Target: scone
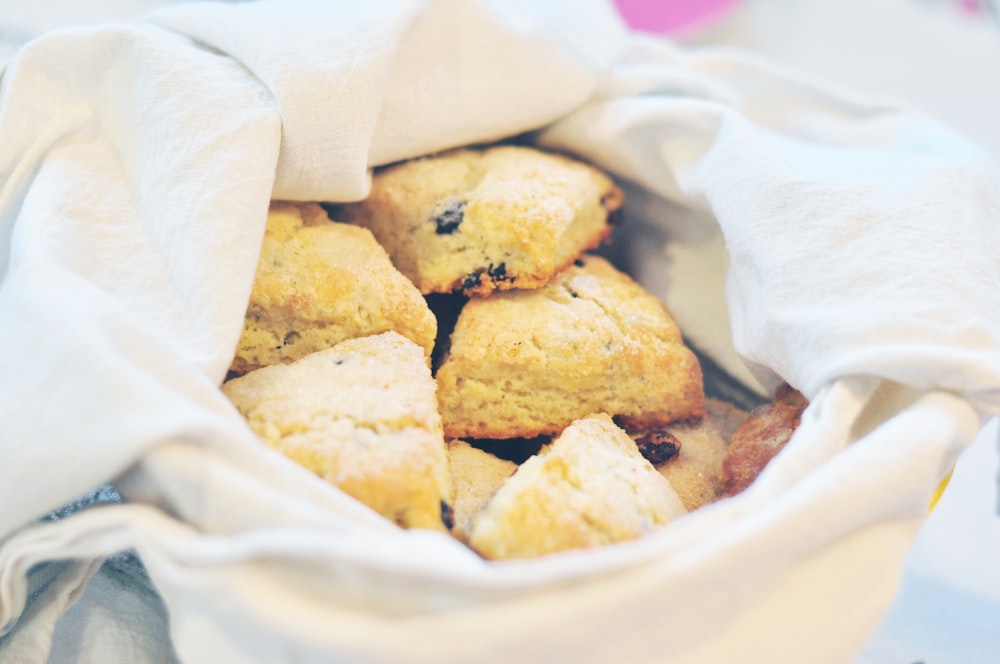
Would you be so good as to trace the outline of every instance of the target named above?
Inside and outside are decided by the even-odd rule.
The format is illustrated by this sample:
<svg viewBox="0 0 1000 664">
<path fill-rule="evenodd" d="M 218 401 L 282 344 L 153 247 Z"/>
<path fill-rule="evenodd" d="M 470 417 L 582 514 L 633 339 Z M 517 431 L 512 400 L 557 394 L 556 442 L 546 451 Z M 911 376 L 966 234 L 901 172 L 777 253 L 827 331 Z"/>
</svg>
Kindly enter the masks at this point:
<svg viewBox="0 0 1000 664">
<path fill-rule="evenodd" d="M 289 362 L 347 339 L 393 330 L 423 347 L 428 363 L 436 335 L 436 320 L 421 295 L 409 280 L 395 269 L 386 253 L 367 230 L 352 225 L 332 222 L 319 205 L 276 202 L 270 208 L 262 249 L 242 332 L 230 372 L 239 375 L 263 366 Z"/>
<path fill-rule="evenodd" d="M 396 164 L 375 172 L 369 197 L 363 202 L 332 207 L 335 218 L 368 227 L 387 250 L 397 268 L 410 278 L 423 294 L 461 291 L 482 296 L 498 289 L 533 288 L 543 284 L 585 250 L 599 245 L 609 235 L 624 195 L 607 175 L 587 164 L 562 156 L 523 146 L 502 145 L 479 149 L 460 149 Z"/>
<path fill-rule="evenodd" d="M 608 412 L 629 430 L 642 430 L 681 420 L 696 420 L 704 415 L 704 397 L 700 366 L 695 356 L 683 343 L 679 330 L 662 302 L 604 259 L 586 254 L 540 289 L 497 292 L 486 298 L 472 298 L 464 305 L 450 338 L 450 345 L 437 372 L 439 403 L 447 437 L 465 438 L 508 438 L 558 434 L 574 420 L 596 412 Z"/>
<path fill-rule="evenodd" d="M 684 504 L 687 510 L 691 511 L 717 500 L 723 493 L 723 465 L 734 431 L 747 418 L 748 413 L 728 403 L 712 399 L 706 399 L 706 415 L 701 421 L 677 424 L 645 432 L 636 439 L 637 445 L 644 455 L 670 483 Z M 663 446 L 675 448 L 658 454 L 656 448 Z"/>
<path fill-rule="evenodd" d="M 723 463 L 723 495 L 732 496 L 741 492 L 753 482 L 777 453 L 783 449 L 797 428 L 808 402 L 802 394 L 787 385 L 783 385 L 776 393 L 773 401 L 754 409 L 735 432 Z"/>
<path fill-rule="evenodd" d="M 685 508 L 669 484 L 638 451 L 635 442 L 606 415 L 594 415 L 574 422 L 541 453 L 525 461 L 518 470 L 497 492 L 475 520 L 468 544 L 484 557 L 490 559 L 528 558 L 573 549 L 589 548 L 634 539 L 651 532 L 685 513 Z"/>
<path fill-rule="evenodd" d="M 484 508 L 495 493 L 518 468 L 518 464 L 510 460 L 501 458 L 459 439 L 452 439 L 447 441 L 450 472 L 454 489 L 452 534 L 461 541 L 467 542 L 474 517 Z"/>
<path fill-rule="evenodd" d="M 435 401 L 435 386 L 422 348 L 395 332 L 344 341 L 331 348 L 305 356 L 291 364 L 265 367 L 224 383 L 221 389 L 265 442 L 402 527 L 446 530 L 442 515 L 449 513 L 452 494 L 446 449 Z"/>
</svg>

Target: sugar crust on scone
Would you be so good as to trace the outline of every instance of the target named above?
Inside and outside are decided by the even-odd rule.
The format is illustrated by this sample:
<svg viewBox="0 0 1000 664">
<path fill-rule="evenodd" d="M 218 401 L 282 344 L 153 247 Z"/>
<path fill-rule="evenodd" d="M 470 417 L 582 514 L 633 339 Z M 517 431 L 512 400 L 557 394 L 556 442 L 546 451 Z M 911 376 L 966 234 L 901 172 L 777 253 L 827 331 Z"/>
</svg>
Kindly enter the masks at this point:
<svg viewBox="0 0 1000 664">
<path fill-rule="evenodd" d="M 263 366 L 289 362 L 347 339 L 393 330 L 422 346 L 429 361 L 437 330 L 436 320 L 422 296 L 408 279 L 395 269 L 385 251 L 367 229 L 331 221 L 319 205 L 273 202 L 270 209 L 262 249 L 242 332 L 231 368 L 233 374 L 242 374 Z"/>
<path fill-rule="evenodd" d="M 706 416 L 700 421 L 668 425 L 663 430 L 677 439 L 680 449 L 676 456 L 662 464 L 656 464 L 657 470 L 668 479 L 687 509 L 691 511 L 717 500 L 723 494 L 723 463 L 735 430 L 748 416 L 747 412 L 731 404 L 714 399 L 706 399 Z"/>
<path fill-rule="evenodd" d="M 497 292 L 487 298 L 472 298 L 464 305 L 451 336 L 449 349 L 436 373 L 439 401 L 447 437 L 506 438 L 559 434 L 573 420 L 597 412 L 608 412 L 628 429 L 641 429 L 704 416 L 704 397 L 700 366 L 694 354 L 684 345 L 679 331 L 663 303 L 601 257 L 585 255 L 540 289 Z"/>
<path fill-rule="evenodd" d="M 585 250 L 596 247 L 608 237 L 623 199 L 622 192 L 605 173 L 575 159 L 525 146 L 504 145 L 478 149 L 464 148 L 395 164 L 375 172 L 370 196 L 363 202 L 334 207 L 337 218 L 368 227 L 386 249 L 399 270 L 408 276 L 424 294 L 462 291 L 470 295 L 485 295 L 496 290 L 539 287 Z"/>
<path fill-rule="evenodd" d="M 604 413 L 576 420 L 541 453 L 525 461 L 496 493 L 487 506 L 475 519 L 469 541 L 471 547 L 488 559 L 528 558 L 567 550 L 596 547 L 637 538 L 653 531 L 685 513 L 683 504 L 666 479 L 639 453 L 633 440 Z"/>
<path fill-rule="evenodd" d="M 426 363 L 423 349 L 394 331 L 346 341 L 328 349 L 308 355 L 292 363 L 265 367 L 224 383 L 221 389 L 266 443 L 401 526 L 445 530 L 442 513 L 450 510 L 452 492 L 445 442 L 435 400 L 435 384 Z"/>
</svg>

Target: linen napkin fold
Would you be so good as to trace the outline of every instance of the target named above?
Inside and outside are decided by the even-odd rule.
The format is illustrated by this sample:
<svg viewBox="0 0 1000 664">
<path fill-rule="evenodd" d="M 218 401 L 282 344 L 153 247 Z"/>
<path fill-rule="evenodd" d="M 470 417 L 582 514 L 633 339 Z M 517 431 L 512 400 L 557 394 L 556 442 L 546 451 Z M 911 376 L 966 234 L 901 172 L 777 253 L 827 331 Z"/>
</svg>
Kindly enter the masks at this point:
<svg viewBox="0 0 1000 664">
<path fill-rule="evenodd" d="M 8 480 L 0 484 L 0 620 L 9 650 L 32 625 L 23 619 L 29 570 L 52 558 L 97 559 L 124 548 L 136 548 L 168 609 L 172 641 L 182 661 L 394 661 L 469 661 L 504 661 L 556 652 L 584 661 L 711 661 L 749 651 L 789 661 L 841 661 L 859 647 L 891 597 L 896 573 L 933 489 L 988 415 L 1000 412 L 1000 180 L 996 167 L 973 144 L 907 109 L 854 97 L 734 52 L 685 50 L 626 33 L 608 4 L 438 0 L 286 4 L 265 2 L 180 5 L 138 24 L 56 32 L 25 47 L 6 67 L 0 82 L 0 370 L 0 451 Z M 766 387 L 784 378 L 814 401 L 790 446 L 745 494 L 695 513 L 651 537 L 619 547 L 521 563 L 487 564 L 441 534 L 399 530 L 259 444 L 217 389 L 238 338 L 270 198 L 354 201 L 367 193 L 369 167 L 470 142 L 491 140 L 535 130 L 538 143 L 586 156 L 651 196 L 635 220 L 663 244 L 643 248 L 665 265 L 658 285 L 687 331 L 730 367 L 745 362 Z M 37 526 L 32 520 L 100 483 L 114 480 L 128 501 Z M 728 269 L 724 294 L 697 284 L 699 255 Z M 693 307 L 690 291 L 727 302 L 726 310 Z M 65 577 L 68 589 L 88 576 Z"/>
</svg>

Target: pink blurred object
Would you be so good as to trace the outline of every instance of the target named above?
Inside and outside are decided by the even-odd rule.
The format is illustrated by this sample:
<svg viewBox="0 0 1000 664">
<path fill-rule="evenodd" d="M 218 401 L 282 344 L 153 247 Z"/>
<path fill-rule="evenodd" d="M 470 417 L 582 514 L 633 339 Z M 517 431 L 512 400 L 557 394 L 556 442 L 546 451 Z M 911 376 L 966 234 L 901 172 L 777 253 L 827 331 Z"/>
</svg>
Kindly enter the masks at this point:
<svg viewBox="0 0 1000 664">
<path fill-rule="evenodd" d="M 650 33 L 676 35 L 693 33 L 706 28 L 729 12 L 740 0 L 614 0 L 625 21 L 632 29 Z"/>
</svg>

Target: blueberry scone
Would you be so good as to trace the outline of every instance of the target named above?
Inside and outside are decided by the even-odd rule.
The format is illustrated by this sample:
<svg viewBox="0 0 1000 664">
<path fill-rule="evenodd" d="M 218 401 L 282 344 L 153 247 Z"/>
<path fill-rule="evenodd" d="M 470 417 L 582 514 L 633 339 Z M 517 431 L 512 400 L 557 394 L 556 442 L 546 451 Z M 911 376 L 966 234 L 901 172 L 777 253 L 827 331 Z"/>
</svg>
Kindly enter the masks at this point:
<svg viewBox="0 0 1000 664">
<path fill-rule="evenodd" d="M 468 544 L 487 559 L 527 558 L 573 549 L 591 548 L 637 538 L 653 531 L 685 513 L 685 508 L 667 480 L 640 454 L 634 441 L 606 415 L 594 415 L 576 421 L 539 454 L 525 461 L 494 495 L 487 506 L 474 520 Z"/>
<path fill-rule="evenodd" d="M 393 266 L 388 256 L 369 231 L 349 224 L 332 222 L 319 205 L 276 202 L 270 208 L 261 253 L 242 332 L 230 372 L 239 375 L 263 366 L 290 362 L 344 340 L 393 330 L 410 339 L 423 348 L 429 361 L 437 330 L 436 319 L 413 284 Z"/>
<path fill-rule="evenodd" d="M 224 383 L 222 389 L 253 429 L 267 444 L 403 527 L 445 530 L 452 496 L 447 454 L 435 398 L 435 385 L 422 348 L 396 332 L 346 340 L 328 349 L 308 355 L 292 363 L 262 368 Z"/>
<path fill-rule="evenodd" d="M 584 255 L 540 289 L 498 292 L 486 298 L 471 298 L 462 308 L 450 338 L 450 344 L 436 373 L 439 400 L 446 436 L 462 438 L 508 438 L 558 434 L 575 419 L 606 411 L 628 430 L 646 429 L 681 420 L 697 420 L 704 415 L 704 397 L 700 366 L 694 354 L 683 343 L 680 332 L 663 303 L 601 257 Z"/>
<path fill-rule="evenodd" d="M 623 199 L 622 192 L 607 175 L 587 164 L 562 156 L 523 146 L 504 145 L 478 149 L 465 148 L 400 163 L 378 170 L 373 176 L 371 193 L 364 202 L 331 207 L 336 218 L 369 228 L 387 250 L 397 268 L 410 278 L 423 294 L 463 291 L 468 295 L 485 295 L 496 290 L 539 287 L 586 249 L 598 246 L 609 234 Z"/>
</svg>

